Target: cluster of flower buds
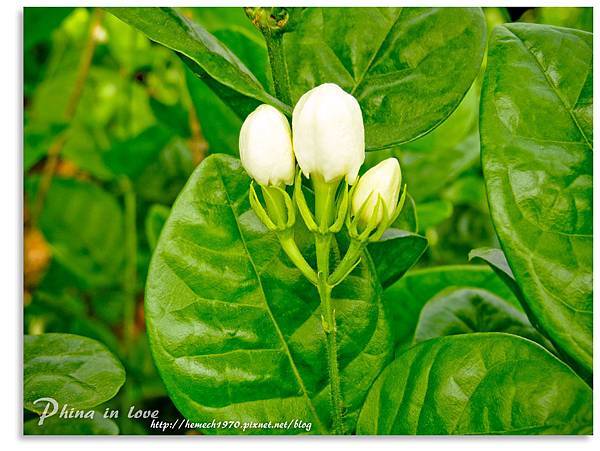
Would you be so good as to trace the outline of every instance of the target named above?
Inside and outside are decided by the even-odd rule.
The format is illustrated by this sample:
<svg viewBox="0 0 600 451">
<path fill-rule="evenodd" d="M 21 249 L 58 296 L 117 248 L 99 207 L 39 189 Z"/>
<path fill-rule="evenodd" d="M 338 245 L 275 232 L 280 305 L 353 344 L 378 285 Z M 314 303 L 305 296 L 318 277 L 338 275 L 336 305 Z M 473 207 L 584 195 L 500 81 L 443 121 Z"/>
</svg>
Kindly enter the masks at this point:
<svg viewBox="0 0 600 451">
<path fill-rule="evenodd" d="M 345 224 L 351 240 L 350 248 L 329 280 L 331 287 L 340 282 L 358 264 L 362 250 L 368 242 L 378 240 L 400 213 L 406 194 L 406 189 L 401 193 L 401 173 L 398 161 L 394 157 L 383 161 L 359 177 L 359 171 L 365 159 L 364 125 L 360 107 L 356 99 L 335 84 L 327 83 L 306 92 L 298 101 L 293 111 L 291 130 L 286 117 L 273 106 L 261 105 L 248 116 L 242 127 L 239 141 L 241 161 L 248 174 L 260 185 L 266 208 L 263 207 L 252 182 L 250 190 L 250 201 L 253 209 L 268 228 L 278 233 L 284 249 L 296 264 L 314 284 L 318 278 L 301 256 L 293 241 L 291 229 L 295 221 L 297 208 L 308 229 L 315 234 L 325 235 L 338 233 Z M 311 181 L 314 194 L 314 209 L 309 208 L 302 185 L 302 174 Z M 294 184 L 292 200 L 284 186 Z"/>
</svg>

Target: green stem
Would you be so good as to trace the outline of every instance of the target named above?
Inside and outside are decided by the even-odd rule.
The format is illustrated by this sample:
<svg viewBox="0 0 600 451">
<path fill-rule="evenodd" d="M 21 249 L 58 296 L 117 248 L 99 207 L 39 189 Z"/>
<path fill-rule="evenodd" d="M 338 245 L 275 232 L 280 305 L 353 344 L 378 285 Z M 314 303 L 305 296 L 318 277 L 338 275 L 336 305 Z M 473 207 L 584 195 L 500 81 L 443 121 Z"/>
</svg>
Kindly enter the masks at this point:
<svg viewBox="0 0 600 451">
<path fill-rule="evenodd" d="M 316 273 L 306 260 L 298 248 L 296 243 L 293 237 L 293 233 L 291 229 L 277 234 L 282 248 L 290 259 L 308 280 L 316 286 L 318 285 L 318 281 Z"/>
<path fill-rule="evenodd" d="M 293 228 L 288 228 L 277 233 L 278 238 L 282 248 L 295 265 L 312 284 L 317 285 L 317 276 L 315 272 L 305 259 L 298 248 L 294 238 Z M 282 193 L 273 187 L 260 185 L 262 190 L 266 205 L 268 214 L 275 223 L 285 224 L 288 220 L 289 213 L 287 209 Z M 283 189 L 286 187 L 279 187 Z"/>
<path fill-rule="evenodd" d="M 266 42 L 276 96 L 283 102 L 288 105 L 291 105 L 290 85 L 283 43 L 283 33 L 279 32 L 271 32 L 266 29 L 263 33 Z"/>
<path fill-rule="evenodd" d="M 123 346 L 126 359 L 130 361 L 135 333 L 135 322 L 137 275 L 137 240 L 136 217 L 136 198 L 131 181 L 125 177 L 122 181 L 122 187 L 124 195 L 125 239 L 125 252 L 126 258 L 124 276 L 122 283 L 125 294 L 126 294 L 123 305 Z M 121 413 L 122 429 L 127 428 L 128 424 L 127 412 L 132 401 L 132 386 L 129 380 L 127 380 L 124 387 L 124 391 L 121 400 Z"/>
<path fill-rule="evenodd" d="M 330 398 L 332 410 L 333 424 L 333 432 L 340 435 L 344 433 L 342 418 L 343 410 L 342 396 L 338 363 L 337 350 L 335 314 L 331 300 L 331 294 L 332 288 L 327 281 L 329 273 L 329 257 L 332 235 L 330 234 L 316 234 L 315 239 L 318 274 L 318 284 L 317 286 L 321 303 L 323 328 L 326 335 L 326 341 L 328 368 L 330 387 Z"/>
<path fill-rule="evenodd" d="M 331 286 L 335 286 L 341 282 L 350 272 L 361 258 L 362 252 L 367 242 L 362 242 L 358 240 L 352 239 L 348 248 L 343 258 L 329 278 L 328 282 Z"/>
</svg>

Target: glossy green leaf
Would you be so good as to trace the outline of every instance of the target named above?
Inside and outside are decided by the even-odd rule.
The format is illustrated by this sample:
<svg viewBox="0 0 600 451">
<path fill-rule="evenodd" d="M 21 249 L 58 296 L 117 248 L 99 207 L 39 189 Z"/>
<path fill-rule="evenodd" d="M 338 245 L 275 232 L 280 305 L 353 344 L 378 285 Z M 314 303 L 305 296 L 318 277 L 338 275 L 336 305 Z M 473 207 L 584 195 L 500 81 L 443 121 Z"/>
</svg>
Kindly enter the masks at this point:
<svg viewBox="0 0 600 451">
<path fill-rule="evenodd" d="M 530 323 L 526 315 L 501 298 L 484 289 L 476 288 L 449 288 L 439 293 L 427 302 L 421 311 L 414 336 L 414 342 L 416 343 L 443 336 L 473 333 L 478 332 L 504 332 L 530 339 L 548 348 L 549 344 Z"/>
<path fill-rule="evenodd" d="M 134 8 L 107 8 L 110 12 L 125 22 L 141 31 L 151 39 L 177 52 L 197 75 L 242 118 L 262 103 L 267 103 L 289 112 L 289 108 L 267 93 L 257 79 L 235 55 L 217 39 L 198 24 L 189 19 L 172 8 Z"/>
<path fill-rule="evenodd" d="M 418 220 L 416 210 L 416 205 L 414 199 L 409 192 L 406 197 L 405 204 L 402 210 L 399 215 L 393 223 L 392 228 L 416 233 L 418 229 Z"/>
<path fill-rule="evenodd" d="M 404 275 L 419 259 L 427 247 L 427 239 L 417 234 L 418 224 L 416 213 L 416 205 L 411 195 L 407 194 L 405 204 L 400 214 L 389 229 L 384 234 L 379 241 L 368 245 L 368 251 L 375 265 L 379 280 L 384 287 L 389 286 Z"/>
<path fill-rule="evenodd" d="M 403 276 L 419 259 L 427 247 L 427 239 L 420 235 L 402 230 L 391 228 L 386 230 L 379 241 L 368 244 L 368 251 L 372 258 L 380 281 L 383 287 L 387 287 Z"/>
<path fill-rule="evenodd" d="M 417 270 L 408 272 L 403 278 L 384 290 L 383 299 L 384 306 L 393 325 L 396 347 L 405 347 L 412 343 L 421 310 L 427 301 L 443 290 L 452 287 L 471 287 L 484 289 L 510 302 L 512 306 L 520 309 L 518 300 L 514 296 L 512 292 L 490 268 L 484 266 L 464 265 L 444 266 Z"/>
<path fill-rule="evenodd" d="M 521 302 L 526 305 L 522 291 L 516 281 L 504 254 L 501 249 L 491 248 L 480 248 L 472 250 L 469 254 L 469 260 L 481 260 L 489 265 L 494 271 L 507 285 Z"/>
<path fill-rule="evenodd" d="M 229 27 L 214 31 L 214 36 L 231 50 L 257 78 L 261 84 L 268 92 L 272 92 L 272 83 L 271 74 L 266 45 L 262 36 L 256 34 L 241 26 L 230 25 Z"/>
<path fill-rule="evenodd" d="M 355 96 L 361 105 L 365 124 L 366 143 L 369 150 L 391 147 L 414 139 L 426 133 L 447 118 L 458 105 L 471 85 L 480 68 L 486 42 L 484 16 L 479 8 L 306 8 L 299 24 L 294 31 L 284 35 L 288 69 L 292 83 L 292 98 L 296 101 L 304 92 L 324 82 L 334 82 Z"/>
<path fill-rule="evenodd" d="M 93 419 L 88 418 L 66 419 L 61 418 L 56 415 L 45 419 L 42 425 L 38 424 L 39 420 L 36 418 L 24 422 L 23 431 L 25 435 L 119 435 L 119 429 L 116 423 L 112 419 L 104 418 L 101 412 L 96 411 Z"/>
<path fill-rule="evenodd" d="M 123 257 L 123 217 L 121 208 L 114 197 L 93 183 L 72 179 L 54 178 L 46 197 L 38 225 L 51 248 L 53 258 L 84 282 L 94 286 L 113 284 L 120 270 Z M 31 203 L 35 198 L 39 178 L 28 179 L 26 186 L 26 190 Z"/>
<path fill-rule="evenodd" d="M 548 26 L 516 23 L 497 27 L 492 35 L 482 97 L 481 124 L 482 162 L 492 218 L 502 247 L 531 313 L 545 333 L 563 353 L 569 356 L 581 373 L 587 378 L 592 370 L 592 106 L 592 35 L 585 32 Z"/>
<path fill-rule="evenodd" d="M 592 434 L 592 390 L 569 368 L 540 346 L 526 339 L 503 333 L 486 333 L 444 337 L 424 342 L 406 351 L 385 369 L 373 386 L 361 412 L 357 432 L 361 434 L 421 434 L 434 435 L 457 434 L 502 434 L 514 435 L 537 434 Z"/>
<path fill-rule="evenodd" d="M 242 8 L 195 8 L 194 17 L 241 59 L 267 90 L 271 91 L 272 84 L 266 48 L 263 37 L 247 18 Z M 240 116 L 211 90 L 207 84 L 194 75 L 190 68 L 185 73 L 186 82 L 193 105 L 202 127 L 202 132 L 209 145 L 208 153 L 226 153 L 232 155 L 238 155 L 238 139 L 243 117 Z"/>
<path fill-rule="evenodd" d="M 436 152 L 439 159 L 444 157 L 443 151 L 450 151 L 458 146 L 476 131 L 478 119 L 479 106 L 480 83 L 477 78 L 473 83 L 460 103 L 450 116 L 443 121 L 440 125 L 430 132 L 423 136 L 401 146 L 402 151 L 410 151 L 416 155 L 420 152 L 431 153 Z M 430 180 L 431 183 L 437 180 Z M 478 147 L 478 142 L 474 147 Z"/>
<path fill-rule="evenodd" d="M 418 200 L 426 199 L 432 195 L 438 193 L 439 189 L 455 178 L 478 161 L 479 157 L 479 138 L 476 132 L 479 106 L 479 83 L 475 81 L 456 109 L 436 128 L 423 136 L 396 148 L 370 152 L 366 154 L 363 171 L 392 156 L 400 159 L 404 179 L 414 197 Z M 422 182 L 427 179 L 427 183 Z"/>
<path fill-rule="evenodd" d="M 175 203 L 155 250 L 149 271 L 145 301 L 147 325 L 155 361 L 172 400 L 184 416 L 193 421 L 218 420 L 279 421 L 291 412 L 297 417 L 313 423 L 311 433 L 328 433 L 331 423 L 324 336 L 317 292 L 286 257 L 274 235 L 267 230 L 250 208 L 248 199 L 249 179 L 237 159 L 223 155 L 213 155 L 204 160 L 191 177 Z M 392 348 L 389 327 L 379 301 L 380 285 L 368 256 L 346 281 L 336 287 L 332 293 L 338 329 L 339 359 L 347 430 L 351 431 L 369 386 L 391 357 Z M 312 239 L 308 233 L 297 230 L 296 235 L 302 249 L 313 262 Z M 302 431 L 261 430 L 260 433 L 297 433 Z M 236 430 L 220 431 L 233 434 Z"/>
<path fill-rule="evenodd" d="M 125 381 L 125 372 L 121 364 L 104 345 L 92 339 L 75 335 L 50 333 L 39 335 L 26 335 L 24 341 L 24 407 L 39 414 L 47 404 L 45 402 L 33 403 L 40 398 L 54 398 L 61 408 L 65 404 L 76 409 L 87 409 L 98 405 L 114 397 Z"/>
<path fill-rule="evenodd" d="M 209 153 L 224 153 L 232 155 L 238 155 L 238 145 L 239 133 L 242 123 L 242 119 L 201 80 L 196 77 L 189 68 L 185 72 L 186 85 L 189 91 L 190 97 L 202 128 L 202 133 L 208 144 L 208 149 Z"/>
</svg>

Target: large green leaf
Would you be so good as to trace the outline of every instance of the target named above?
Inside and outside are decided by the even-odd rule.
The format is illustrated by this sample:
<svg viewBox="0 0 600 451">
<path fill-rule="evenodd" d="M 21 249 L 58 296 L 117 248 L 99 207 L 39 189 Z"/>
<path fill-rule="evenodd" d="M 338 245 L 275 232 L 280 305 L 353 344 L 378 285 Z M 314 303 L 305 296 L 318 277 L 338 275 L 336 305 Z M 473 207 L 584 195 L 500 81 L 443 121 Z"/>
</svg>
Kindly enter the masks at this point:
<svg viewBox="0 0 600 451">
<path fill-rule="evenodd" d="M 486 42 L 484 16 L 479 8 L 307 8 L 296 30 L 284 35 L 288 69 L 292 82 L 292 96 L 295 101 L 306 91 L 324 82 L 334 82 L 353 94 L 361 105 L 364 119 L 367 147 L 371 150 L 391 147 L 414 139 L 426 133 L 448 117 L 457 106 L 471 85 L 480 68 Z"/>
<path fill-rule="evenodd" d="M 429 435 L 452 434 L 592 434 L 592 390 L 569 368 L 537 344 L 525 339 L 503 333 L 483 333 L 439 338 L 422 343 L 406 351 L 387 367 L 372 387 L 360 415 L 357 432 L 361 434 L 425 434 Z"/>
<path fill-rule="evenodd" d="M 399 215 L 396 219 L 391 226 L 393 228 L 410 232 L 416 233 L 418 229 L 418 221 L 415 202 L 413 198 L 409 192 L 406 197 L 405 205 Z"/>
<path fill-rule="evenodd" d="M 400 214 L 389 229 L 385 232 L 379 241 L 369 244 L 367 248 L 372 259 L 379 279 L 383 287 L 391 285 L 405 274 L 419 259 L 427 248 L 427 238 L 417 234 L 418 224 L 415 202 L 410 194 L 408 194 L 405 205 Z"/>
<path fill-rule="evenodd" d="M 143 32 L 151 39 L 177 52 L 197 75 L 242 118 L 248 114 L 261 103 L 267 103 L 289 112 L 289 108 L 267 93 L 256 78 L 236 55 L 235 55 L 217 39 L 203 28 L 172 8 L 132 7 L 134 8 L 107 8 L 110 12 L 125 22 Z"/>
<path fill-rule="evenodd" d="M 369 244 L 368 250 L 374 262 L 379 279 L 383 287 L 389 286 L 404 275 L 419 259 L 427 247 L 427 239 L 420 235 L 402 230 L 391 228 L 386 230 L 379 241 Z"/>
<path fill-rule="evenodd" d="M 213 155 L 204 160 L 191 177 L 175 203 L 162 232 L 150 266 L 146 294 L 146 318 L 154 358 L 172 400 L 185 417 L 193 421 L 218 420 L 269 421 L 277 422 L 291 413 L 313 424 L 312 433 L 328 433 L 331 424 L 325 344 L 318 294 L 286 257 L 273 234 L 268 232 L 248 205 L 249 179 L 238 160 L 224 155 Z M 379 283 L 368 255 L 357 271 L 332 291 L 338 328 L 339 358 L 347 431 L 353 430 L 357 415 L 370 385 L 391 356 L 392 348 L 389 327 L 379 301 Z M 298 230 L 296 234 L 303 252 L 310 254 L 311 236 Z M 296 433 L 300 431 L 260 430 L 261 433 Z M 231 434 L 235 430 L 221 430 Z"/>
<path fill-rule="evenodd" d="M 248 67 L 268 92 L 271 91 L 272 81 L 269 67 L 266 47 L 262 35 L 250 22 L 241 8 L 194 8 L 194 17 L 209 31 L 239 57 L 242 62 Z M 238 139 L 243 117 L 238 116 L 233 109 L 211 90 L 207 84 L 194 75 L 190 68 L 186 72 L 186 83 L 197 115 L 202 127 L 202 132 L 209 145 L 208 153 L 225 153 L 233 155 L 238 155 Z"/>
<path fill-rule="evenodd" d="M 428 301 L 420 312 L 418 323 L 414 335 L 414 342 L 416 343 L 443 336 L 481 332 L 504 332 L 530 339 L 539 343 L 549 349 L 548 343 L 531 324 L 525 314 L 514 307 L 508 302 L 484 289 L 476 288 L 449 288 L 441 292 Z"/>
<path fill-rule="evenodd" d="M 495 248 L 478 248 L 472 250 L 469 254 L 469 260 L 481 260 L 489 265 L 492 270 L 500 277 L 513 292 L 517 298 L 526 309 L 528 304 L 525 302 L 523 294 L 515 279 L 511 269 L 502 250 Z"/>
<path fill-rule="evenodd" d="M 120 270 L 123 257 L 123 219 L 122 210 L 114 197 L 93 183 L 70 179 L 54 178 L 45 199 L 43 210 L 40 217 L 39 226 L 51 247 L 53 258 L 86 283 L 92 285 L 107 285 L 114 284 Z M 35 200 L 39 178 L 28 178 L 26 189 L 31 201 Z"/>
<path fill-rule="evenodd" d="M 231 25 L 225 28 L 214 31 L 214 35 L 218 39 L 232 51 L 256 77 L 267 92 L 271 92 L 273 83 L 271 77 L 271 73 L 266 46 L 263 37 L 254 33 L 246 28 L 239 26 Z"/>
<path fill-rule="evenodd" d="M 449 152 L 458 146 L 477 131 L 481 82 L 477 77 L 458 106 L 449 117 L 444 120 L 440 125 L 430 132 L 423 136 L 401 146 L 402 151 L 409 151 L 412 158 L 416 158 L 419 152 L 432 153 L 438 153 L 437 158 L 444 158 L 443 151 Z M 470 147 L 463 150 L 473 153 L 472 147 L 480 148 L 478 143 L 471 143 Z M 436 180 L 430 180 L 430 182 L 436 182 Z M 451 162 L 450 157 L 447 162 Z"/>
<path fill-rule="evenodd" d="M 96 411 L 93 418 L 77 418 L 69 419 L 61 418 L 57 415 L 45 419 L 42 425 L 39 425 L 39 420 L 36 418 L 24 422 L 23 431 L 25 435 L 119 435 L 119 429 L 116 423 L 110 419 L 104 418 L 102 413 Z"/>
<path fill-rule="evenodd" d="M 114 397 L 125 380 L 125 372 L 121 364 L 103 344 L 89 338 L 68 334 L 49 333 L 41 335 L 26 335 L 24 339 L 24 407 L 34 412 L 41 413 L 46 405 L 46 402 L 33 403 L 40 398 L 54 398 L 61 408 L 65 404 L 76 409 L 87 409 L 98 405 Z"/>
<path fill-rule="evenodd" d="M 581 31 L 531 24 L 508 24 L 496 28 L 492 36 L 482 96 L 481 125 L 482 161 L 492 218 L 502 247 L 531 312 L 544 332 L 586 377 L 592 372 L 592 106 L 592 35 Z"/>
<path fill-rule="evenodd" d="M 193 107 L 195 110 L 202 128 L 202 133 L 208 144 L 208 151 L 211 153 L 224 153 L 232 155 L 238 155 L 238 145 L 239 133 L 242 123 L 242 119 L 221 99 L 213 92 L 209 88 L 206 83 L 196 77 L 188 67 L 185 71 L 186 86 L 189 92 Z"/>
<path fill-rule="evenodd" d="M 421 310 L 427 301 L 443 290 L 450 287 L 471 287 L 485 289 L 508 301 L 514 306 L 520 305 L 509 288 L 502 281 L 489 267 L 479 266 L 455 265 L 457 266 L 443 266 L 417 270 L 409 272 L 401 279 L 386 289 L 383 294 L 383 302 L 394 328 L 395 342 L 396 346 L 402 348 L 412 343 Z"/>
</svg>

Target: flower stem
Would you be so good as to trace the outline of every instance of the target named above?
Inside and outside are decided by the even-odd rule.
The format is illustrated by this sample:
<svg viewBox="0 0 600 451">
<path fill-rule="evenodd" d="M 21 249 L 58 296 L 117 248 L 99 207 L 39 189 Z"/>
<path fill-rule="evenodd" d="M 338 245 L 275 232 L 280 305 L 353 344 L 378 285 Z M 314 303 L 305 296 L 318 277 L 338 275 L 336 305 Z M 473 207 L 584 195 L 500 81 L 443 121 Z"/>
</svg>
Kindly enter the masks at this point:
<svg viewBox="0 0 600 451">
<path fill-rule="evenodd" d="M 277 234 L 281 246 L 286 254 L 295 265 L 311 283 L 317 286 L 318 282 L 317 276 L 315 272 L 302 255 L 294 239 L 292 230 L 289 229 Z"/>
<path fill-rule="evenodd" d="M 330 396 L 333 420 L 333 433 L 340 435 L 344 433 L 342 418 L 342 397 L 337 352 L 335 312 L 332 306 L 331 297 L 332 286 L 329 285 L 327 281 L 329 274 L 329 256 L 332 237 L 332 234 L 316 234 L 315 239 L 318 274 L 318 282 L 317 286 L 321 302 L 322 318 L 322 323 L 326 338 L 327 357 L 330 387 Z"/>
<path fill-rule="evenodd" d="M 314 270 L 305 259 L 298 247 L 295 241 L 293 228 L 287 228 L 276 233 L 281 246 L 284 251 L 293 263 L 312 284 L 317 285 L 317 276 Z M 285 224 L 288 220 L 288 215 L 291 213 L 287 211 L 284 197 L 280 191 L 269 186 L 261 186 L 268 213 L 275 222 Z"/>
<path fill-rule="evenodd" d="M 355 266 L 361 257 L 364 248 L 367 242 L 362 242 L 358 240 L 352 239 L 346 253 L 338 265 L 329 278 L 328 282 L 331 286 L 335 286 L 343 280 Z"/>
<path fill-rule="evenodd" d="M 272 72 L 272 76 L 276 95 L 281 101 L 288 105 L 291 105 L 291 99 L 289 78 L 288 74 L 283 43 L 283 33 L 279 32 L 275 32 L 263 31 L 267 47 L 270 64 Z"/>
</svg>

